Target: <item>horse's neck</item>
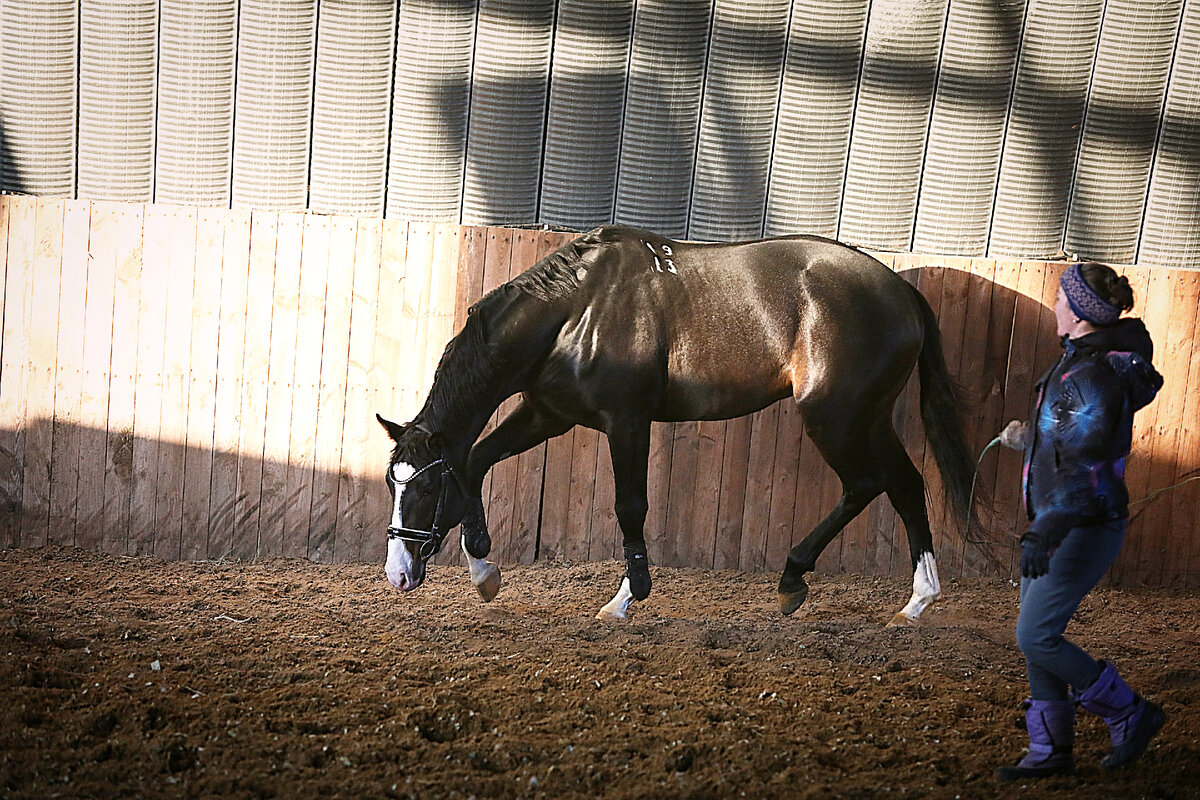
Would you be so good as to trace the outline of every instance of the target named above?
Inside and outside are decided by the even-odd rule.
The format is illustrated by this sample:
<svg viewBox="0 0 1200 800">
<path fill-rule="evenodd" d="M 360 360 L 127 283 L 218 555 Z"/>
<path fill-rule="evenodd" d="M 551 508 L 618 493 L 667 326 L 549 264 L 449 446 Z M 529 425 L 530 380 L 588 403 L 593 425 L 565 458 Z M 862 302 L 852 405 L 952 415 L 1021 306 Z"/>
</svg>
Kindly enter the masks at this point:
<svg viewBox="0 0 1200 800">
<path fill-rule="evenodd" d="M 428 398 L 416 420 L 432 430 L 441 431 L 450 450 L 464 458 L 502 402 L 523 389 L 534 368 L 552 347 L 557 329 L 561 324 L 552 311 L 530 313 L 535 300 L 521 295 L 468 319 L 463 330 L 449 343 L 436 371 Z M 471 326 L 486 326 L 488 330 L 471 329 Z"/>
</svg>

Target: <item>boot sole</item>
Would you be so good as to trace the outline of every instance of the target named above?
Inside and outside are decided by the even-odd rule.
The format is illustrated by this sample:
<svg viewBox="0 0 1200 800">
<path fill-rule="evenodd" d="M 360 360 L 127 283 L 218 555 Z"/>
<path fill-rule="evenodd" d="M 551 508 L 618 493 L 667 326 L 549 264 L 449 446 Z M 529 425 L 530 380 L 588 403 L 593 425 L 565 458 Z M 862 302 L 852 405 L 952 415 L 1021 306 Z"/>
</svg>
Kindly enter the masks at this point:
<svg viewBox="0 0 1200 800">
<path fill-rule="evenodd" d="M 1101 761 L 1101 766 L 1110 771 L 1117 771 L 1125 769 L 1131 765 L 1142 756 L 1153 739 L 1165 724 L 1166 716 L 1162 709 L 1156 704 L 1145 701 L 1150 707 L 1134 737 L 1136 744 L 1129 751 L 1118 754 L 1111 753 Z"/>
<path fill-rule="evenodd" d="M 1077 774 L 1074 765 L 1067 766 L 1051 767 L 1046 768 L 1011 766 L 1001 767 L 995 770 L 996 777 L 1000 782 L 1007 783 L 1021 780 L 1045 778 L 1059 776 L 1071 777 Z"/>
</svg>

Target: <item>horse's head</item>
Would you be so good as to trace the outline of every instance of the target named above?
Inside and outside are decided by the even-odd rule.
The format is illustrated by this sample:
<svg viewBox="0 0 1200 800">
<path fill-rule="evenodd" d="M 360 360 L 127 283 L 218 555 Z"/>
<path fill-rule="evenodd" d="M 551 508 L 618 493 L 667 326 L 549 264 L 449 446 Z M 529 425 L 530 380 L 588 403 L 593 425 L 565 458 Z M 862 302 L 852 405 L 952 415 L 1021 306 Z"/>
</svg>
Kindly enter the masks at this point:
<svg viewBox="0 0 1200 800">
<path fill-rule="evenodd" d="M 415 424 L 401 425 L 376 416 L 396 445 L 388 465 L 385 479 L 393 500 L 391 521 L 387 529 L 388 543 L 386 573 L 391 584 L 404 591 L 415 589 L 423 582 L 428 560 L 441 549 L 447 532 L 461 521 L 465 510 L 465 491 L 458 475 L 444 459 L 442 436 Z"/>
</svg>

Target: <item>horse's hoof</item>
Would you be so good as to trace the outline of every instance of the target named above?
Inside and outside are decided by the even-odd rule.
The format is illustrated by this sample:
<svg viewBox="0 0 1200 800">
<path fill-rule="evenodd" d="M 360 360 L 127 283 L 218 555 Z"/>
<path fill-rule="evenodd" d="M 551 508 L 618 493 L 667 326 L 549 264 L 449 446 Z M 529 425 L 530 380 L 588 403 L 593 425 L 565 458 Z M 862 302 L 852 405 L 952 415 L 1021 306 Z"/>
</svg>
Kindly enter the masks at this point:
<svg viewBox="0 0 1200 800">
<path fill-rule="evenodd" d="M 807 587 L 803 590 L 789 593 L 780 592 L 778 596 L 780 609 L 783 615 L 789 616 L 802 606 L 806 600 L 808 593 Z"/>
<path fill-rule="evenodd" d="M 490 602 L 495 598 L 498 593 L 502 583 L 501 573 L 498 567 L 494 563 L 489 563 L 478 580 L 475 581 L 476 588 L 484 602 Z"/>
<path fill-rule="evenodd" d="M 919 620 L 910 617 L 901 612 L 897 612 L 889 623 L 884 627 L 918 627 L 920 624 Z"/>
<path fill-rule="evenodd" d="M 606 607 L 600 610 L 595 616 L 596 619 L 609 624 L 620 624 L 626 622 L 627 616 L 623 614 L 619 614 L 611 611 Z"/>
</svg>

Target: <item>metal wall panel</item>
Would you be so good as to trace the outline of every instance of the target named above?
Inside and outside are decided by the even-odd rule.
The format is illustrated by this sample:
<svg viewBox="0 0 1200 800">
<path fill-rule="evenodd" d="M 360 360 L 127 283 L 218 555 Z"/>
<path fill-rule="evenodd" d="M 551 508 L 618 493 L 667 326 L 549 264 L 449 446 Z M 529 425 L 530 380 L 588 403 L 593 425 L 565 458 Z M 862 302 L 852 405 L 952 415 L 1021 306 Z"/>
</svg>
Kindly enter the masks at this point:
<svg viewBox="0 0 1200 800">
<path fill-rule="evenodd" d="M 553 54 L 539 221 L 584 230 L 612 221 L 633 12 L 633 0 L 561 0 L 558 11 Z"/>
<path fill-rule="evenodd" d="M 482 0 L 479 12 L 463 199 L 463 221 L 470 224 L 523 223 L 536 220 L 555 2 L 551 0 Z"/>
<path fill-rule="evenodd" d="M 616 222 L 651 228 L 667 236 L 686 237 L 711 11 L 710 0 L 637 0 L 621 148 L 615 215 Z"/>
<path fill-rule="evenodd" d="M 1166 98 L 1153 171 L 1148 191 L 1139 262 L 1174 267 L 1200 268 L 1200 128 L 1200 0 L 1188 0 L 1183 12 Z"/>
<path fill-rule="evenodd" d="M 1066 232 L 1066 252 L 1086 252 L 1090 258 L 1128 264 L 1135 258 L 1161 111 L 1183 0 L 1149 3 L 1134 0 L 1107 0 L 1090 91 Z"/>
<path fill-rule="evenodd" d="M 980 256 L 985 254 L 1008 108 L 1025 9 L 1025 0 L 956 0 L 950 4 L 921 183 L 912 249 L 919 252 Z"/>
<path fill-rule="evenodd" d="M 401 3 L 396 48 L 387 195 L 387 217 L 439 221 L 459 221 L 463 187 L 467 123 L 470 100 L 477 8 L 476 0 L 405 0 Z"/>
<path fill-rule="evenodd" d="M 318 22 L 309 206 L 314 212 L 381 216 L 384 205 L 389 118 L 392 89 L 392 59 L 395 34 L 396 0 L 322 0 Z"/>
<path fill-rule="evenodd" d="M 218 207 L 229 207 L 232 157 L 234 86 L 238 21 L 238 0 L 161 0 L 155 188 L 156 202 Z"/>
<path fill-rule="evenodd" d="M 762 234 L 766 197 L 791 0 L 716 0 L 704 92 L 689 222 L 689 236 L 702 240 L 754 238 Z"/>
<path fill-rule="evenodd" d="M 149 202 L 153 195 L 156 85 L 158 43 L 158 0 L 132 0 L 120 4 L 83 0 L 80 11 L 80 68 L 78 148 L 78 196 L 87 199 L 138 202 Z"/>
<path fill-rule="evenodd" d="M 911 243 L 921 171 L 948 0 L 875 0 L 871 5 L 858 98 L 847 167 L 839 237 L 853 244 L 880 249 L 907 250 Z"/>
<path fill-rule="evenodd" d="M 232 206 L 271 210 L 301 210 L 306 209 L 313 85 L 316 0 L 242 0 L 238 43 L 233 152 Z"/>
<path fill-rule="evenodd" d="M 988 254 L 1003 257 L 1050 257 L 1062 250 L 1068 203 L 1104 0 L 1031 0 L 1026 17 L 997 189 Z"/>
<path fill-rule="evenodd" d="M 28 193 L 48 197 L 73 197 L 75 193 L 78 47 L 77 38 L 78 13 L 76 0 L 0 0 L 0 191 Z"/>
<path fill-rule="evenodd" d="M 764 232 L 768 235 L 804 233 L 833 237 L 837 234 L 844 177 L 866 25 L 869 0 L 797 0 L 793 4 L 769 184 Z"/>
</svg>

